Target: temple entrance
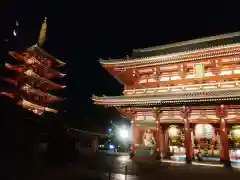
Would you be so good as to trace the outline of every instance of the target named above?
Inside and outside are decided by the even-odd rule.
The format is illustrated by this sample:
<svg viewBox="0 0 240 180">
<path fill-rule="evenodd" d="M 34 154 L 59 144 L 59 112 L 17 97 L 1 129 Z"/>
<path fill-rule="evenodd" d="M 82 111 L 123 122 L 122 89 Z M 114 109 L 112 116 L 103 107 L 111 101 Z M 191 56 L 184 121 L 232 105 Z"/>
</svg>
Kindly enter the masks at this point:
<svg viewBox="0 0 240 180">
<path fill-rule="evenodd" d="M 193 129 L 192 139 L 194 154 L 196 160 L 201 161 L 219 161 L 220 151 L 220 135 L 218 131 L 213 125 L 209 124 L 196 124 Z"/>
<path fill-rule="evenodd" d="M 165 136 L 166 143 L 168 148 L 167 157 L 169 157 L 173 160 L 184 160 L 185 158 L 185 151 L 184 140 L 184 136 L 183 127 L 182 127 L 178 125 L 170 125 L 167 130 Z"/>
<path fill-rule="evenodd" d="M 234 125 L 234 124 L 229 126 L 229 133 L 228 137 L 229 141 L 229 154 L 231 162 L 236 163 L 234 162 L 239 163 L 240 161 L 240 125 Z"/>
</svg>

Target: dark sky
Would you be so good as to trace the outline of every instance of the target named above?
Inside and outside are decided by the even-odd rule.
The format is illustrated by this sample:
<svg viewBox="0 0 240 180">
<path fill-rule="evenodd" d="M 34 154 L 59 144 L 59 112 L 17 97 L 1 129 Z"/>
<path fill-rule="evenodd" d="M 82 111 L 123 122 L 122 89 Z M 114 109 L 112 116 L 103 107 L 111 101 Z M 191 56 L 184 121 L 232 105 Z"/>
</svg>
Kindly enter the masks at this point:
<svg viewBox="0 0 240 180">
<path fill-rule="evenodd" d="M 133 48 L 147 47 L 212 35 L 236 31 L 240 29 L 239 20 L 238 5 L 226 0 L 222 5 L 218 0 L 218 3 L 205 3 L 202 1 L 195 1 L 191 4 L 183 1 L 162 1 L 156 4 L 137 1 L 131 1 L 132 3 L 121 1 L 98 1 L 84 0 L 78 1 L 66 0 L 64 1 L 52 1 L 48 2 L 42 1 L 23 1 L 17 4 L 10 1 L 2 6 L 1 13 L 2 24 L 1 28 L 1 37 L 9 37 L 7 49 L 14 47 L 15 48 L 25 47 L 36 44 L 40 26 L 44 16 L 48 16 L 48 25 L 47 40 L 44 47 L 49 53 L 62 60 L 68 63 L 64 71 L 69 75 L 64 81 L 69 88 L 62 94 L 68 99 L 65 106 L 67 111 L 65 122 L 76 128 L 88 128 L 100 131 L 103 131 L 110 119 L 117 120 L 121 120 L 121 118 L 115 110 L 101 107 L 93 105 L 90 98 L 92 94 L 101 95 L 120 95 L 123 87 L 101 67 L 98 62 L 98 58 L 118 58 L 130 55 Z M 17 38 L 10 37 L 13 29 L 15 28 L 15 20 L 18 20 L 19 24 L 18 34 Z"/>
</svg>

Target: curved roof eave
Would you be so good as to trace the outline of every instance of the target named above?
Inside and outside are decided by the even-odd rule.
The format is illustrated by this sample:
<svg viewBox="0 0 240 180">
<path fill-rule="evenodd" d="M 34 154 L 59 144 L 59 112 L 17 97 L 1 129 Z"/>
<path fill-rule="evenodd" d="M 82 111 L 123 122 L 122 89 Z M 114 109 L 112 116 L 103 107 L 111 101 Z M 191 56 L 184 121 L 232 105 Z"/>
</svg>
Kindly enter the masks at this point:
<svg viewBox="0 0 240 180">
<path fill-rule="evenodd" d="M 207 42 L 209 41 L 222 39 L 235 37 L 240 36 L 240 31 L 236 32 L 230 33 L 218 35 L 207 37 L 194 39 L 180 42 L 174 43 L 163 45 L 152 47 L 145 48 L 133 49 L 133 52 L 145 52 L 159 50 L 167 49 L 168 48 L 181 46 L 186 45 L 194 44 L 196 43 Z"/>
<path fill-rule="evenodd" d="M 27 51 L 31 51 L 35 49 L 39 50 L 44 55 L 55 60 L 59 65 L 57 65 L 57 67 L 61 67 L 65 65 L 66 63 L 54 57 L 38 46 L 38 44 L 36 44 L 32 46 L 28 48 L 27 47 Z"/>
<path fill-rule="evenodd" d="M 209 90 L 207 91 L 203 91 L 200 95 L 198 91 L 194 92 L 194 94 L 190 96 L 188 96 L 192 93 L 188 92 L 175 94 L 176 93 L 170 93 L 162 95 L 158 95 L 138 96 L 105 96 L 101 97 L 93 95 L 91 99 L 97 103 L 95 104 L 107 105 L 111 106 L 120 105 L 125 106 L 123 105 L 128 105 L 133 104 L 131 105 L 142 104 L 156 104 L 174 101 L 175 102 L 189 102 L 194 101 L 198 102 L 211 101 L 215 101 L 212 99 L 225 100 L 239 100 L 240 98 L 240 94 L 238 88 L 233 88 L 229 89 L 225 89 L 214 91 Z"/>
<path fill-rule="evenodd" d="M 51 112 L 55 113 L 59 112 L 55 109 L 47 107 L 32 103 L 32 102 L 25 100 L 27 99 L 22 98 L 22 104 L 23 102 L 22 106 L 24 107 L 35 108 L 40 110 L 43 111 Z"/>
<path fill-rule="evenodd" d="M 231 47 L 238 46 L 240 45 L 240 43 L 236 43 L 234 44 L 230 44 L 219 46 L 202 49 L 198 49 L 193 51 L 188 51 L 175 53 L 163 55 L 159 55 L 147 57 L 138 58 L 122 59 L 112 59 L 106 60 L 100 59 L 99 62 L 103 65 L 117 65 L 132 64 L 130 63 L 136 64 L 144 62 L 146 63 L 147 62 L 156 61 L 156 60 L 160 62 L 168 62 L 168 59 L 175 58 L 176 58 L 179 56 L 187 55 L 188 54 L 195 53 L 200 51 L 217 50 L 223 48 L 227 48 Z M 170 59 L 169 61 L 171 61 Z"/>
</svg>

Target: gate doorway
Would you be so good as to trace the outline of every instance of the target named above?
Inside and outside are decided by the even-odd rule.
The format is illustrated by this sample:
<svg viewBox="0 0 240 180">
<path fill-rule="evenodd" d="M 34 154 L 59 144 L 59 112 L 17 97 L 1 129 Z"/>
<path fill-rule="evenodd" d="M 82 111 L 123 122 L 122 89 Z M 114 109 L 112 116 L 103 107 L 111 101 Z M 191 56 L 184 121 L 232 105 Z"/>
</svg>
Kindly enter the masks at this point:
<svg viewBox="0 0 240 180">
<path fill-rule="evenodd" d="M 220 135 L 218 129 L 216 128 L 211 124 L 196 124 L 193 129 L 192 139 L 193 145 L 194 155 L 196 160 L 201 161 L 219 161 L 220 153 Z"/>
<path fill-rule="evenodd" d="M 167 129 L 165 136 L 165 141 L 167 145 L 168 151 L 167 157 L 169 157 L 173 160 L 179 161 L 184 160 L 185 160 L 185 153 L 184 136 L 183 127 L 179 125 L 170 125 Z"/>
<path fill-rule="evenodd" d="M 231 162 L 236 163 L 240 163 L 240 125 L 236 124 L 233 124 L 229 126 L 229 132 L 228 139 L 229 147 L 228 145 L 229 149 L 229 154 Z"/>
</svg>

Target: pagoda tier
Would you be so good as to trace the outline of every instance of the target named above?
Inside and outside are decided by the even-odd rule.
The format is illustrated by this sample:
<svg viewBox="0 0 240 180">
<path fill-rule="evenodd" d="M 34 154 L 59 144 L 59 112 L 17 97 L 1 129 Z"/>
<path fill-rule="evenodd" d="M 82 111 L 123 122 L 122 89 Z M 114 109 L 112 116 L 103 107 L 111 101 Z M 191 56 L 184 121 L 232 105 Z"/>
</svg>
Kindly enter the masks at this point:
<svg viewBox="0 0 240 180">
<path fill-rule="evenodd" d="M 26 99 L 22 97 L 18 98 L 15 97 L 19 95 L 19 93 L 17 92 L 12 93 L 8 92 L 0 92 L 0 95 L 6 96 L 14 99 L 21 99 L 17 101 L 17 104 L 23 106 L 23 107 L 28 109 L 39 115 L 43 114 L 44 111 L 50 112 L 57 113 L 58 111 L 52 108 L 47 107 L 39 105 L 27 100 Z"/>
<path fill-rule="evenodd" d="M 24 74 L 19 76 L 17 76 L 10 78 L 6 78 L 5 80 L 14 85 L 19 86 L 23 85 L 28 84 L 37 89 L 41 89 L 42 91 L 46 91 L 53 90 L 62 89 L 66 87 L 67 86 L 60 85 L 49 80 L 36 74 L 31 70 L 27 70 L 29 71 L 24 72 Z"/>
<path fill-rule="evenodd" d="M 10 90 L 6 92 L 2 91 L 1 94 L 9 97 L 17 99 L 21 97 L 23 97 L 27 100 L 34 101 L 38 104 L 40 103 L 40 105 L 47 105 L 49 103 L 54 103 L 54 102 L 63 100 L 64 99 L 50 94 L 48 93 L 43 92 L 37 89 L 32 88 L 30 85 L 25 85 L 20 88 L 20 92 L 19 90 Z"/>
<path fill-rule="evenodd" d="M 194 71 L 196 63 L 202 63 L 204 70 L 204 76 L 201 80 L 206 82 L 223 80 L 238 79 L 240 74 L 240 43 L 238 43 L 240 38 L 240 32 L 207 38 L 200 39 L 193 43 L 189 50 L 184 49 L 185 45 L 190 43 L 188 41 L 172 45 L 164 46 L 158 51 L 162 51 L 171 47 L 176 46 L 179 50 L 181 49 L 185 52 L 176 52 L 165 54 L 139 58 L 132 58 L 113 60 L 100 60 L 100 62 L 106 70 L 112 74 L 123 84 L 129 89 L 151 87 L 168 86 L 182 84 L 192 84 L 199 83 L 195 80 L 196 76 Z M 214 46 L 214 42 L 211 47 L 205 45 L 211 43 L 215 37 L 220 43 Z M 205 43 L 201 48 L 198 44 L 198 49 L 191 48 L 198 42 Z"/>
<path fill-rule="evenodd" d="M 38 105 L 24 99 L 21 100 L 17 102 L 19 103 L 16 104 L 20 105 L 25 108 L 32 111 L 33 112 L 39 115 L 41 115 L 45 112 L 48 112 L 57 113 L 58 111 L 54 109 Z"/>
<path fill-rule="evenodd" d="M 31 70 L 35 73 L 39 75 L 48 79 L 55 78 L 59 78 L 64 77 L 67 75 L 62 73 L 61 73 L 53 69 L 49 68 L 46 67 L 40 64 L 22 65 L 12 65 L 8 63 L 5 63 L 5 67 L 8 69 L 21 73 L 23 73 L 29 70 Z"/>
<path fill-rule="evenodd" d="M 27 64 L 32 64 L 37 63 L 35 64 L 40 64 L 47 67 L 60 67 L 65 65 L 65 63 L 53 57 L 43 50 L 37 45 L 35 45 L 22 52 L 17 52 L 13 51 L 9 52 L 10 55 L 15 58 L 21 61 L 25 61 L 23 62 Z"/>
<path fill-rule="evenodd" d="M 121 60 L 100 60 L 101 65 L 124 85 L 123 95 L 119 96 L 105 96 L 99 97 L 93 95 L 92 99 L 95 104 L 110 107 L 114 107 L 123 115 L 130 119 L 132 124 L 132 130 L 131 155 L 137 159 L 168 158 L 180 160 L 184 160 L 190 164 L 196 157 L 202 161 L 205 160 L 209 161 L 213 159 L 218 160 L 228 167 L 230 166 L 230 162 L 239 162 L 240 157 L 240 153 L 234 154 L 236 150 L 240 152 L 240 107 L 239 103 L 240 97 L 240 32 L 188 41 L 157 47 L 135 50 L 133 53 L 134 58 L 129 58 Z"/>
<path fill-rule="evenodd" d="M 43 92 L 30 86 L 30 85 L 27 84 L 23 86 L 22 85 L 21 89 L 27 97 L 28 96 L 33 97 L 33 100 L 36 95 L 39 102 L 39 98 L 41 98 L 41 102 L 48 103 L 59 101 L 62 101 L 63 99 L 63 98 L 55 96 L 45 92 Z"/>
</svg>

